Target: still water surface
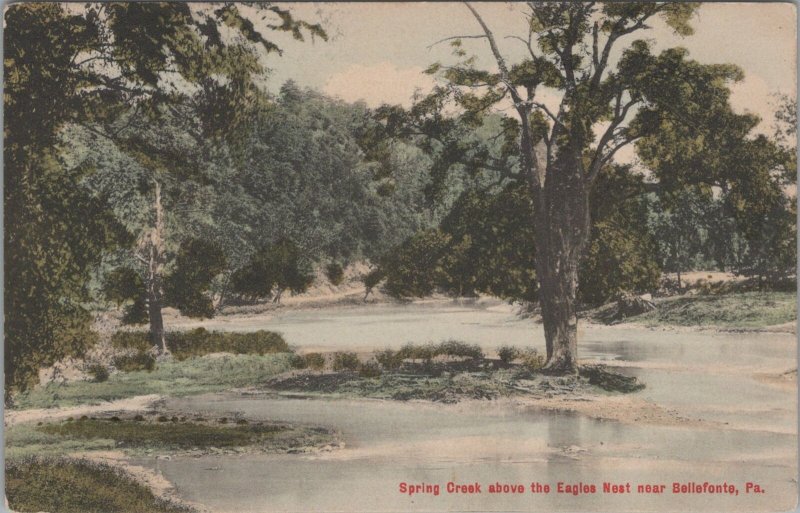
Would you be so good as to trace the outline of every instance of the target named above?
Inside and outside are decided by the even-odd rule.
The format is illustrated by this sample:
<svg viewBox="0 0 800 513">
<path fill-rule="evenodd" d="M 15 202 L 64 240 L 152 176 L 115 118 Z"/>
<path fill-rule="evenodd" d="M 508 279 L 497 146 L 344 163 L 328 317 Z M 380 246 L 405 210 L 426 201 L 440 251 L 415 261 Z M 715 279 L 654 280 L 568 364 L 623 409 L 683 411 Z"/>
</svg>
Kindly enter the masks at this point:
<svg viewBox="0 0 800 513">
<path fill-rule="evenodd" d="M 617 511 L 783 511 L 794 509 L 796 492 L 796 390 L 758 380 L 761 374 L 778 374 L 794 367 L 796 345 L 794 335 L 658 331 L 625 328 L 587 327 L 581 333 L 581 358 L 620 366 L 618 370 L 638 376 L 649 385 L 638 396 L 677 411 L 681 416 L 727 423 L 726 429 L 652 426 L 593 420 L 578 415 L 550 413 L 505 404 L 478 402 L 450 405 L 353 400 L 311 400 L 217 394 L 169 400 L 168 408 L 213 412 L 242 412 L 251 417 L 332 426 L 341 432 L 347 448 L 322 455 L 260 455 L 136 460 L 160 471 L 175 484 L 180 495 L 219 511 Z M 541 328 L 516 317 L 511 307 L 491 301 L 472 304 L 428 302 L 403 306 L 381 305 L 288 312 L 271 318 L 206 321 L 205 327 L 216 329 L 267 329 L 281 331 L 290 343 L 303 350 L 369 350 L 451 338 L 478 343 L 489 351 L 501 344 L 530 345 L 544 350 Z M 739 487 L 739 495 L 672 495 L 672 482 L 730 483 Z M 667 484 L 665 494 L 602 494 L 602 482 L 641 484 Z M 596 484 L 599 493 L 576 495 L 555 493 L 558 482 Z M 398 491 L 401 483 L 440 484 L 440 493 L 409 496 Z M 449 482 L 481 484 L 483 494 L 449 495 L 444 486 Z M 492 483 L 525 485 L 525 494 L 489 495 L 487 486 Z M 747 481 L 761 483 L 767 493 L 746 495 L 744 487 Z M 532 481 L 551 485 L 550 494 L 529 492 Z"/>
</svg>

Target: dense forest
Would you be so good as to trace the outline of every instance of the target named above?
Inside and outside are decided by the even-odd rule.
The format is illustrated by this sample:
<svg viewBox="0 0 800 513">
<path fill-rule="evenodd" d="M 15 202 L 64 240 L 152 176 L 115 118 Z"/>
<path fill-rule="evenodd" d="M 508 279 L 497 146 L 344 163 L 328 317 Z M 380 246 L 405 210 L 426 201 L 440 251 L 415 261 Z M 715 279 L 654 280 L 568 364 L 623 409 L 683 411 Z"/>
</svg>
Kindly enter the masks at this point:
<svg viewBox="0 0 800 513">
<path fill-rule="evenodd" d="M 267 34 L 257 33 L 232 3 L 192 13 L 189 4 L 111 4 L 92 7 L 77 14 L 57 4 L 17 4 L 6 13 L 5 234 L 6 394 L 33 386 L 39 368 L 86 350 L 96 339 L 91 330 L 91 310 L 114 305 L 123 309 L 125 322 L 149 324 L 153 343 L 166 349 L 161 308 L 171 306 L 192 317 L 210 317 L 230 302 L 279 300 L 283 291 L 304 292 L 322 268 L 333 282 L 347 265 L 367 261 L 373 270 L 363 277 L 368 288 L 381 287 L 395 298 L 422 297 L 438 292 L 454 296 L 488 295 L 534 304 L 538 299 L 535 199 L 520 172 L 520 124 L 482 104 L 486 97 L 452 92 L 492 78 L 466 66 L 430 69 L 447 83 L 409 109 L 347 103 L 289 81 L 274 95 L 258 84 L 265 75 L 258 54 L 278 55 Z M 578 298 L 583 305 L 599 305 L 621 294 L 656 291 L 665 272 L 719 269 L 754 278 L 761 287 L 775 286 L 794 274 L 796 258 L 795 203 L 788 191 L 795 185 L 794 101 L 784 97 L 776 103 L 779 124 L 770 136 L 757 133 L 758 118 L 721 108 L 700 120 L 705 128 L 687 135 L 685 126 L 655 119 L 659 136 L 650 134 L 638 141 L 639 168 L 604 161 L 590 194 L 588 240 L 580 259 Z M 264 3 L 263 9 L 281 21 L 272 28 L 303 38 L 325 38 L 324 28 L 294 19 L 289 12 Z M 512 69 L 522 86 L 552 72 L 540 61 Z M 529 125 L 533 143 L 541 145 L 548 131 L 547 119 L 533 116 Z M 735 71 L 713 79 L 721 104 L 727 105 L 727 85 Z M 681 60 L 690 73 L 715 73 Z M 642 48 L 629 59 L 651 58 Z M 453 45 L 456 58 L 464 57 L 460 45 Z M 238 30 L 238 40 L 220 33 Z M 441 108 L 450 100 L 457 110 Z"/>
</svg>

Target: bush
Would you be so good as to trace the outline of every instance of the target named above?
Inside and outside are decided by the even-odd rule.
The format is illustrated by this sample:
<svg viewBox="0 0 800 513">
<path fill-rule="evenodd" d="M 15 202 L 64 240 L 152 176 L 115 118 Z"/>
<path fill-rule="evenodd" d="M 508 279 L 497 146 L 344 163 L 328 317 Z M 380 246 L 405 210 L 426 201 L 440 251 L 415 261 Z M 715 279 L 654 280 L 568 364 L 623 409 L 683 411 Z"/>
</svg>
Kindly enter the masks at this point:
<svg viewBox="0 0 800 513">
<path fill-rule="evenodd" d="M 307 367 L 311 369 L 320 371 L 324 369 L 325 365 L 325 359 L 323 355 L 319 353 L 313 352 L 305 355 L 304 357 Z"/>
<path fill-rule="evenodd" d="M 420 346 L 409 344 L 404 345 L 398 352 L 395 357 L 400 359 L 400 361 L 407 359 L 417 359 L 430 360 L 437 356 L 443 355 L 476 359 L 483 357 L 483 353 L 478 345 L 474 344 L 468 344 L 464 342 L 453 340 L 448 340 L 437 345 L 430 343 Z"/>
<path fill-rule="evenodd" d="M 518 358 L 521 358 L 523 367 L 531 371 L 536 371 L 542 368 L 544 364 L 544 357 L 537 352 L 536 349 L 531 348 L 527 348 L 519 352 Z"/>
<path fill-rule="evenodd" d="M 504 345 L 505 346 L 501 346 L 497 349 L 497 353 L 502 362 L 507 364 L 514 360 L 518 357 L 520 352 L 516 347 Z"/>
<path fill-rule="evenodd" d="M 292 368 L 297 369 L 304 369 L 308 366 L 306 360 L 303 356 L 297 354 L 293 354 L 290 358 L 289 363 Z"/>
<path fill-rule="evenodd" d="M 337 286 L 343 282 L 344 278 L 344 268 L 339 264 L 335 262 L 328 264 L 325 268 L 325 272 L 326 276 L 332 285 Z"/>
<path fill-rule="evenodd" d="M 381 367 L 376 361 L 371 361 L 366 363 L 361 364 L 358 368 L 359 376 L 366 378 L 373 378 L 380 377 L 382 373 Z"/>
<path fill-rule="evenodd" d="M 112 362 L 114 366 L 120 371 L 129 372 L 144 370 L 150 372 L 155 369 L 156 361 L 153 355 L 145 352 L 139 352 L 132 355 L 123 355 L 115 357 Z"/>
<path fill-rule="evenodd" d="M 98 363 L 89 365 L 86 371 L 92 378 L 94 382 L 103 382 L 107 381 L 110 375 L 109 370 L 103 365 Z"/>
<path fill-rule="evenodd" d="M 111 336 L 111 344 L 114 348 L 121 349 L 133 349 L 144 352 L 149 350 L 152 346 L 151 340 L 148 332 L 140 331 L 118 331 Z"/>
<path fill-rule="evenodd" d="M 390 349 L 386 349 L 376 353 L 375 356 L 376 361 L 380 364 L 383 369 L 388 370 L 396 370 L 401 366 L 403 358 L 399 357 L 399 353 L 394 352 Z"/>
<path fill-rule="evenodd" d="M 439 345 L 436 349 L 436 355 L 443 355 L 461 357 L 466 357 L 474 359 L 478 359 L 484 356 L 482 351 L 477 344 L 470 344 L 455 340 L 449 340 L 439 344 Z"/>
<path fill-rule="evenodd" d="M 263 330 L 247 333 L 217 332 L 210 332 L 201 327 L 185 332 L 169 332 L 166 336 L 167 346 L 177 360 L 182 360 L 194 356 L 200 356 L 211 353 L 226 352 L 237 354 L 255 354 L 262 355 L 270 353 L 290 352 L 288 345 L 280 334 Z"/>
<path fill-rule="evenodd" d="M 334 354 L 333 369 L 335 371 L 340 371 L 344 370 L 355 371 L 359 369 L 360 363 L 356 354 L 352 352 L 337 352 Z"/>
</svg>

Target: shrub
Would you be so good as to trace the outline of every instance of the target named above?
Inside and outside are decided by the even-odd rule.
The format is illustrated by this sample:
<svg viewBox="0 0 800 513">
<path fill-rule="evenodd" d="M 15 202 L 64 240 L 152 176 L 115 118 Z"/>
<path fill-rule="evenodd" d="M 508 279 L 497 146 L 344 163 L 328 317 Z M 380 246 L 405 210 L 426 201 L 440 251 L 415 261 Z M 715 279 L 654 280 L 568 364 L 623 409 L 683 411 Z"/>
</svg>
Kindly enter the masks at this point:
<svg viewBox="0 0 800 513">
<path fill-rule="evenodd" d="M 352 352 L 337 352 L 334 354 L 333 369 L 335 371 L 340 371 L 345 370 L 354 371 L 359 369 L 360 363 L 356 354 Z"/>
<path fill-rule="evenodd" d="M 94 382 L 104 382 L 108 380 L 110 374 L 107 368 L 104 365 L 97 363 L 89 365 L 86 371 L 92 378 Z"/>
<path fill-rule="evenodd" d="M 448 356 L 465 357 L 476 359 L 483 357 L 483 353 L 477 344 L 468 344 L 464 342 L 454 340 L 450 340 L 437 344 L 430 343 L 420 346 L 408 343 L 399 350 L 396 356 L 401 361 L 405 359 L 417 359 L 430 360 L 437 356 L 444 355 Z"/>
<path fill-rule="evenodd" d="M 133 349 L 143 352 L 149 350 L 152 346 L 151 340 L 148 332 L 140 331 L 118 331 L 111 336 L 111 344 L 114 348 L 121 349 Z"/>
<path fill-rule="evenodd" d="M 519 350 L 515 347 L 506 345 L 502 345 L 497 349 L 497 353 L 502 362 L 509 363 L 515 359 L 519 356 Z"/>
<path fill-rule="evenodd" d="M 142 370 L 153 371 L 155 368 L 156 361 L 153 355 L 145 352 L 139 352 L 132 355 L 123 355 L 115 357 L 112 362 L 113 364 L 119 371 L 130 372 Z"/>
<path fill-rule="evenodd" d="M 518 358 L 521 358 L 523 367 L 531 371 L 536 371 L 542 368 L 544 364 L 544 357 L 537 352 L 536 349 L 531 348 L 527 348 L 519 352 Z"/>
<path fill-rule="evenodd" d="M 366 363 L 361 364 L 358 368 L 359 376 L 366 378 L 373 378 L 380 377 L 382 373 L 381 367 L 376 361 L 371 361 Z"/>
<path fill-rule="evenodd" d="M 326 276 L 332 285 L 337 286 L 343 282 L 344 278 L 344 270 L 340 264 L 335 262 L 328 264 L 325 268 L 325 272 Z"/>
<path fill-rule="evenodd" d="M 194 356 L 200 356 L 211 353 L 226 352 L 237 354 L 255 354 L 262 355 L 270 353 L 286 352 L 290 351 L 287 343 L 279 333 L 261 330 L 256 332 L 240 333 L 208 331 L 203 328 L 196 329 L 184 332 L 169 332 L 166 336 L 167 345 L 175 358 L 181 360 Z"/>
<path fill-rule="evenodd" d="M 437 355 L 444 355 L 462 357 L 466 357 L 474 359 L 478 359 L 484 356 L 482 351 L 477 344 L 470 344 L 455 340 L 449 340 L 439 344 L 435 351 Z"/>
<path fill-rule="evenodd" d="M 319 353 L 314 352 L 304 355 L 305 362 L 307 367 L 311 369 L 320 371 L 324 369 L 325 365 L 325 359 L 323 355 Z"/>
<path fill-rule="evenodd" d="M 297 354 L 293 354 L 290 358 L 289 362 L 291 367 L 295 369 L 304 369 L 308 366 L 306 359 L 302 356 Z"/>
<path fill-rule="evenodd" d="M 399 353 L 394 352 L 390 349 L 386 349 L 376 353 L 375 356 L 376 361 L 380 364 L 383 369 L 388 370 L 396 370 L 401 366 L 403 358 L 400 357 Z"/>
</svg>

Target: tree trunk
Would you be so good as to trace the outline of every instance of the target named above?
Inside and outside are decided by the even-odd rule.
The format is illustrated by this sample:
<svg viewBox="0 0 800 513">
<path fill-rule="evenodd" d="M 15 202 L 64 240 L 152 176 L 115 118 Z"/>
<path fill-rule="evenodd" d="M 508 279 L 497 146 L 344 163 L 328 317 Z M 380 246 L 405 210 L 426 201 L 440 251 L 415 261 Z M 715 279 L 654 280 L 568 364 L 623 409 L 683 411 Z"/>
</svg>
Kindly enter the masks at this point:
<svg viewBox="0 0 800 513">
<path fill-rule="evenodd" d="M 576 374 L 578 367 L 577 334 L 577 309 L 578 271 L 583 251 L 589 236 L 589 224 L 588 191 L 579 161 L 580 156 L 562 152 L 555 168 L 549 173 L 538 198 L 534 200 L 536 224 L 535 228 L 536 268 L 539 284 L 539 297 L 545 334 L 547 359 L 543 371 L 554 374 Z"/>
<path fill-rule="evenodd" d="M 162 316 L 163 282 L 163 269 L 165 261 L 164 234 L 164 214 L 161 199 L 161 185 L 155 181 L 154 202 L 155 223 L 147 239 L 148 257 L 148 278 L 147 282 L 148 310 L 150 325 L 150 335 L 153 345 L 159 347 L 160 353 L 165 354 L 169 352 L 166 345 L 164 325 Z"/>
<path fill-rule="evenodd" d="M 273 299 L 273 303 L 277 304 L 279 305 L 281 301 L 281 297 L 283 292 L 283 289 L 277 289 L 277 290 Z"/>
</svg>

